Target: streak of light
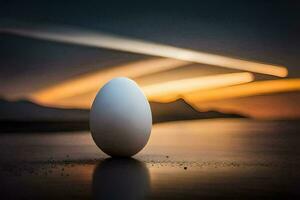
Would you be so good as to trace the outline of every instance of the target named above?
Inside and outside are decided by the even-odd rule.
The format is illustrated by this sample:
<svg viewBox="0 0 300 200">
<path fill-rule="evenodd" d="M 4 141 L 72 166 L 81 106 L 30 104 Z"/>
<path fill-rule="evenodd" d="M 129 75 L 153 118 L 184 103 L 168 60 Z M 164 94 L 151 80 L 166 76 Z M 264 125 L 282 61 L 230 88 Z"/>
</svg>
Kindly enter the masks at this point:
<svg viewBox="0 0 300 200">
<path fill-rule="evenodd" d="M 177 99 L 181 96 L 187 93 L 191 93 L 195 91 L 212 89 L 229 86 L 239 84 L 251 82 L 254 78 L 252 74 L 247 72 L 241 73 L 235 73 L 223 74 L 201 77 L 191 78 L 172 81 L 142 87 L 142 89 L 146 95 L 149 101 L 150 100 L 162 102 L 169 102 Z"/>
<path fill-rule="evenodd" d="M 105 33 L 82 30 L 71 28 L 58 27 L 53 27 L 45 29 L 34 27 L 23 26 L 19 27 L 9 27 L 1 29 L 0 32 L 6 33 L 39 39 L 51 41 L 67 43 L 88 46 L 93 47 L 110 49 L 134 53 L 155 56 L 177 59 L 192 62 L 205 64 L 228 68 L 253 72 L 277 76 L 280 77 L 287 77 L 288 71 L 286 67 L 249 61 L 213 54 L 166 45 L 146 41 L 137 39 L 114 35 Z"/>
<path fill-rule="evenodd" d="M 190 64 L 187 62 L 178 60 L 170 59 L 160 58 L 158 59 L 144 60 L 118 66 L 111 67 L 104 69 L 88 74 L 83 75 L 77 78 L 71 79 L 42 90 L 35 92 L 31 94 L 30 98 L 38 102 L 43 103 L 49 103 L 54 102 L 59 99 L 67 98 L 91 91 L 96 91 L 103 86 L 106 82 L 115 77 L 125 76 L 133 78 L 144 75 L 171 69 L 176 68 L 183 65 Z"/>
<path fill-rule="evenodd" d="M 240 84 L 249 82 L 253 80 L 253 74 L 246 72 L 241 73 L 235 73 L 215 75 L 195 78 L 184 79 L 173 81 L 163 82 L 159 84 L 155 84 L 141 87 L 148 99 L 154 101 L 163 102 L 167 102 L 175 100 L 183 95 L 183 94 L 188 93 L 195 91 L 211 89 L 228 86 L 236 84 Z M 37 98 L 36 97 L 36 101 L 48 105 L 63 107 L 79 107 L 89 108 L 99 88 L 94 88 L 94 90 L 84 92 L 84 90 L 81 91 L 76 95 L 63 98 L 53 99 L 49 99 L 49 97 L 47 96 L 56 95 L 57 91 L 44 91 L 46 96 L 45 100 Z M 59 92 L 63 94 L 64 90 L 68 91 L 73 88 L 74 84 L 78 86 L 74 88 L 82 87 L 81 86 L 80 82 L 76 84 L 72 83 L 67 84 L 67 87 L 59 88 Z M 92 79 L 85 79 L 85 85 L 89 85 L 91 80 Z"/>
<path fill-rule="evenodd" d="M 219 100 L 230 99 L 244 97 L 260 95 L 276 93 L 284 92 L 299 91 L 300 89 L 300 79 L 294 78 L 296 79 L 285 79 L 277 80 L 259 81 L 241 85 L 238 85 L 222 88 L 217 89 L 198 92 L 191 93 L 189 94 L 185 94 L 184 97 L 187 101 L 196 103 L 212 101 Z"/>
</svg>

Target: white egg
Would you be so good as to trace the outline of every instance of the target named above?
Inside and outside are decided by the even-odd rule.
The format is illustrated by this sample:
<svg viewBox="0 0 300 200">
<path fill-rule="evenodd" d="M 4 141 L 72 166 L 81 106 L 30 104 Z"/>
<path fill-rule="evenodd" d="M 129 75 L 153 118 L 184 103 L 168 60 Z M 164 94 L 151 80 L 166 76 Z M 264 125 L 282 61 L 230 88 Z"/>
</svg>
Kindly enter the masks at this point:
<svg viewBox="0 0 300 200">
<path fill-rule="evenodd" d="M 136 83 L 131 79 L 120 77 L 122 78 L 114 78 L 104 85 L 97 94 L 92 106 L 90 113 L 90 128 L 94 142 L 102 151 L 111 156 L 117 156 L 126 157 L 134 155 L 143 149 L 149 139 L 152 127 L 152 118 L 150 106 L 148 101 L 144 94 Z"/>
</svg>

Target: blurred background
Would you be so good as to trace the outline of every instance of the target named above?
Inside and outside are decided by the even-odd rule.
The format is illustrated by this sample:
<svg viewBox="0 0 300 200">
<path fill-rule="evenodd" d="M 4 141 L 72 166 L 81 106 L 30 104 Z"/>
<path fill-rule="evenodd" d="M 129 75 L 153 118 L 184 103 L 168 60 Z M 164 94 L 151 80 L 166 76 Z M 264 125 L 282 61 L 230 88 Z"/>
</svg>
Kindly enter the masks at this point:
<svg viewBox="0 0 300 200">
<path fill-rule="evenodd" d="M 7 120 L 20 115 L 12 112 L 7 103 L 23 100 L 27 100 L 45 106 L 64 108 L 89 109 L 98 90 L 111 78 L 125 76 L 133 79 L 139 84 L 151 102 L 170 103 L 180 99 L 199 111 L 215 110 L 219 112 L 228 112 L 259 119 L 296 119 L 300 117 L 299 103 L 300 98 L 299 39 L 299 11 L 300 4 L 296 1 L 219 1 L 213 0 L 188 2 L 175 1 L 151 2 L 78 1 L 74 2 L 48 1 L 2 1 L 0 11 L 0 63 L 0 93 L 3 106 L 1 118 Z"/>
</svg>

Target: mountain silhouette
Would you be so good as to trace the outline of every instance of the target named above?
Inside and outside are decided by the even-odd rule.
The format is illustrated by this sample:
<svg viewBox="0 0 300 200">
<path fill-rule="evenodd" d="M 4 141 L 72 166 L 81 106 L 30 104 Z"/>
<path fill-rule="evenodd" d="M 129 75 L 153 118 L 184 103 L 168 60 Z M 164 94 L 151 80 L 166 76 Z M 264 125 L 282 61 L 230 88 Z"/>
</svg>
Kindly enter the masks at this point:
<svg viewBox="0 0 300 200">
<path fill-rule="evenodd" d="M 84 121 L 88 120 L 89 114 L 89 110 L 85 109 L 73 109 L 59 108 L 43 106 L 32 102 L 27 100 L 11 101 L 3 100 L 5 99 L 0 99 L 0 121 L 44 121 Z"/>
<path fill-rule="evenodd" d="M 180 99 L 173 102 L 168 103 L 164 103 L 150 102 L 150 104 L 152 112 L 153 119 L 153 123 L 157 123 L 171 121 L 187 120 L 200 119 L 222 118 L 242 118 L 246 117 L 238 114 L 230 113 L 224 113 L 216 111 L 214 111 L 200 112 L 193 107 L 182 99 Z"/>
<path fill-rule="evenodd" d="M 8 101 L 4 99 L 0 99 L 0 132 L 32 132 L 55 131 L 64 131 L 87 130 L 89 129 L 89 109 L 72 109 L 49 107 L 40 105 L 27 100 L 12 101 Z M 167 103 L 150 102 L 152 113 L 153 123 L 157 123 L 182 120 L 204 119 L 219 118 L 240 118 L 245 116 L 243 116 L 236 114 L 216 112 L 216 111 L 200 112 L 187 103 L 182 99 L 173 102 Z"/>
</svg>

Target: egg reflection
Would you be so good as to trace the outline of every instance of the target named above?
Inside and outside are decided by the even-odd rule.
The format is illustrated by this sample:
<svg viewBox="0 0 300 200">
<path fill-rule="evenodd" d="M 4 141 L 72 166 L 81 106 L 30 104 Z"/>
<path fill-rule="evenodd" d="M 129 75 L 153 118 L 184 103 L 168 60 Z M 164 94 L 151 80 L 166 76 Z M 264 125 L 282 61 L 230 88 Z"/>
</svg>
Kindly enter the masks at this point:
<svg viewBox="0 0 300 200">
<path fill-rule="evenodd" d="M 149 191 L 150 185 L 150 179 L 149 172 L 145 164 L 137 160 L 130 158 L 108 158 L 98 164 L 94 171 L 93 176 L 93 182 L 92 187 L 93 199 L 145 199 Z"/>
</svg>

